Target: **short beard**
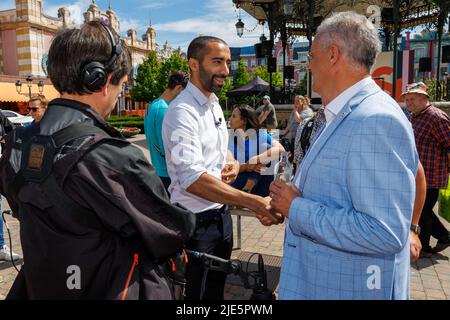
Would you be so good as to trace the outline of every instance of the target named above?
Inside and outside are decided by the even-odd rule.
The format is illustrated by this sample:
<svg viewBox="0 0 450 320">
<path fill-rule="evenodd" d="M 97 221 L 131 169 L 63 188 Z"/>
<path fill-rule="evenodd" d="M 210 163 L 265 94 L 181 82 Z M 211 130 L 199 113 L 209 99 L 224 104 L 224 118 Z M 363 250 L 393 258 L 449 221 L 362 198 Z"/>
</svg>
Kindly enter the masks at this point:
<svg viewBox="0 0 450 320">
<path fill-rule="evenodd" d="M 216 94 L 220 92 L 223 86 L 217 85 L 215 84 L 214 79 L 217 78 L 227 78 L 220 75 L 211 75 L 205 71 L 203 67 L 201 65 L 199 69 L 200 76 L 200 80 L 202 84 L 203 88 L 209 92 L 214 93 Z"/>
</svg>

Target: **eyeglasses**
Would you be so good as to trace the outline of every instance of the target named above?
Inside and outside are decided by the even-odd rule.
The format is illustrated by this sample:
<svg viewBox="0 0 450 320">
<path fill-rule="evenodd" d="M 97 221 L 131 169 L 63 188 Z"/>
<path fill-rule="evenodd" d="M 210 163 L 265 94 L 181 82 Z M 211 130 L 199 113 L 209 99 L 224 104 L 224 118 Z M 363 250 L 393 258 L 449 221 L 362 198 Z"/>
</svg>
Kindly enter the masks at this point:
<svg viewBox="0 0 450 320">
<path fill-rule="evenodd" d="M 307 53 L 307 57 L 308 63 L 311 62 L 312 58 L 313 60 L 313 55 L 311 51 L 310 51 Z M 328 49 L 329 47 L 325 48 L 319 49 L 314 50 L 317 52 L 318 51 L 323 51 Z"/>
<path fill-rule="evenodd" d="M 37 107 L 27 107 L 27 112 L 34 112 L 38 111 L 39 108 Z"/>
</svg>

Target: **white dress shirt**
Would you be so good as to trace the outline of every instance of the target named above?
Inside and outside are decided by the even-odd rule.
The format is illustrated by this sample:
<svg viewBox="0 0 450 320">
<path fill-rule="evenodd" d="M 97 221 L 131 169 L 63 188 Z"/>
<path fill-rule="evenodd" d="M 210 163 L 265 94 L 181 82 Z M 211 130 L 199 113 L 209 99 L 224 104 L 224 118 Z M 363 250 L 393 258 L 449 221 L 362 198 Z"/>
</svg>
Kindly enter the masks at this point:
<svg viewBox="0 0 450 320">
<path fill-rule="evenodd" d="M 341 93 L 334 99 L 330 103 L 325 106 L 324 113 L 325 111 L 326 124 L 325 128 L 321 131 L 319 135 L 314 141 L 311 145 L 308 151 L 309 152 L 312 150 L 329 126 L 336 117 L 337 115 L 355 94 L 359 92 L 362 88 L 373 82 L 372 78 L 369 76 L 351 86 Z M 301 165 L 294 179 L 294 184 L 298 187 L 301 174 Z"/>
<path fill-rule="evenodd" d="M 171 102 L 163 122 L 162 135 L 166 158 L 168 173 L 171 179 L 171 184 L 169 188 L 172 203 L 179 203 L 195 213 L 213 209 L 220 208 L 222 204 L 211 202 L 186 191 L 204 172 L 220 180 L 222 170 L 226 163 L 228 140 L 228 133 L 223 113 L 217 97 L 214 93 L 208 98 L 195 86 L 190 81 L 185 90 L 180 93 L 178 97 Z"/>
<path fill-rule="evenodd" d="M 348 88 L 340 94 L 327 105 L 325 107 L 326 129 L 330 124 L 334 120 L 336 116 L 353 96 L 360 91 L 360 90 L 371 82 L 373 82 L 372 77 L 368 76 Z"/>
</svg>

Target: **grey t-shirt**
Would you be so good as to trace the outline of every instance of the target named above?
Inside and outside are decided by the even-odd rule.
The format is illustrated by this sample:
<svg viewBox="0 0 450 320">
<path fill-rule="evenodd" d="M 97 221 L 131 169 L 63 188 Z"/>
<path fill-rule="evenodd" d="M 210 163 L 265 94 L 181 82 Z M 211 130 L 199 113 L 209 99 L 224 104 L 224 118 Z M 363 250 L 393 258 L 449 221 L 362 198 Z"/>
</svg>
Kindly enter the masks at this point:
<svg viewBox="0 0 450 320">
<path fill-rule="evenodd" d="M 266 110 L 269 110 L 270 112 L 265 120 L 261 125 L 265 128 L 270 129 L 274 129 L 278 127 L 278 125 L 275 108 L 270 102 L 268 105 L 263 105 L 257 108 L 256 111 L 258 118 L 262 112 Z"/>
</svg>

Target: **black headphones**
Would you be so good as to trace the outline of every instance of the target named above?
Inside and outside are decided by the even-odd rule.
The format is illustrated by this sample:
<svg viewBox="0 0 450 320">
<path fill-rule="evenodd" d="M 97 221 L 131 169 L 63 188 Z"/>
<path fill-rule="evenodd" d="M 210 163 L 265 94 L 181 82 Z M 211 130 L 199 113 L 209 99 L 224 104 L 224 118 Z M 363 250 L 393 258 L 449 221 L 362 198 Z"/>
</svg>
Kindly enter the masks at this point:
<svg viewBox="0 0 450 320">
<path fill-rule="evenodd" d="M 105 24 L 101 24 L 107 32 L 112 46 L 112 50 L 110 60 L 105 64 L 97 61 L 93 61 L 84 66 L 81 73 L 82 83 L 86 89 L 87 89 L 91 92 L 99 92 L 106 82 L 108 74 L 107 69 L 111 69 L 110 68 L 116 59 L 123 51 L 122 47 L 120 43 L 116 44 L 112 33 L 109 28 Z"/>
</svg>

